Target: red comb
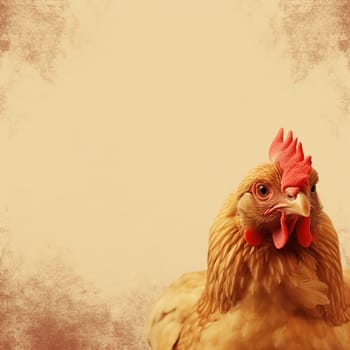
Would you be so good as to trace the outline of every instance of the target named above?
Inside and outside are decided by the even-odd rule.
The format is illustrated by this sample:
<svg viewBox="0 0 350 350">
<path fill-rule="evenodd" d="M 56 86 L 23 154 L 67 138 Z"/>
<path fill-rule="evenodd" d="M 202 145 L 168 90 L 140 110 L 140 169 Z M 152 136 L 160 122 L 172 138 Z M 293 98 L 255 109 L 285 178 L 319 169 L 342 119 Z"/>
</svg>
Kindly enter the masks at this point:
<svg viewBox="0 0 350 350">
<path fill-rule="evenodd" d="M 270 160 L 278 163 L 281 168 L 283 173 L 281 183 L 281 190 L 284 191 L 288 187 L 302 187 L 307 181 L 310 176 L 312 168 L 311 167 L 311 156 L 304 157 L 302 145 L 297 138 L 293 138 L 293 132 L 289 131 L 285 140 L 283 136 L 285 131 L 281 128 L 270 146 L 269 154 Z"/>
</svg>

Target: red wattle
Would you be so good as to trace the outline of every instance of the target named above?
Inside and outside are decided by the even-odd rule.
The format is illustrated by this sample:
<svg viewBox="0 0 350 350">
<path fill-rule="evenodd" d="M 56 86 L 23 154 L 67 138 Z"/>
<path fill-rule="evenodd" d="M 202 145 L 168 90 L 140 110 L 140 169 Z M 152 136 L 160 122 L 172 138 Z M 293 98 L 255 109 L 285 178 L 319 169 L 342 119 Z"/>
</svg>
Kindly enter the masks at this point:
<svg viewBox="0 0 350 350">
<path fill-rule="evenodd" d="M 244 230 L 244 235 L 246 242 L 253 246 L 258 246 L 262 243 L 263 239 L 263 235 L 262 234 L 249 228 Z"/>
<path fill-rule="evenodd" d="M 286 220 L 284 212 L 282 212 L 280 222 L 280 228 L 272 232 L 272 237 L 274 244 L 277 249 L 280 249 L 284 247 L 287 242 L 289 235 L 288 229 L 286 225 Z"/>
<path fill-rule="evenodd" d="M 310 217 L 303 217 L 298 223 L 296 227 L 297 240 L 302 247 L 309 247 L 312 241 L 312 235 L 310 231 Z"/>
</svg>

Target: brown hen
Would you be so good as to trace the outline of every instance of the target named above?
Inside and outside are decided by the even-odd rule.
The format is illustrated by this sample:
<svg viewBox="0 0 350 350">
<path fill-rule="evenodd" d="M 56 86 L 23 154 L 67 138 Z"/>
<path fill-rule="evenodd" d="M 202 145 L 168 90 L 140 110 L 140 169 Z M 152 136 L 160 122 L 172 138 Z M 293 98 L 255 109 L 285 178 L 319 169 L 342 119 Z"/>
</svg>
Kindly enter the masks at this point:
<svg viewBox="0 0 350 350">
<path fill-rule="evenodd" d="M 350 324 L 349 320 L 350 284 L 350 274 L 342 271 L 337 234 L 329 218 L 323 211 L 316 189 L 318 175 L 311 165 L 311 157 L 304 157 L 301 143 L 289 132 L 285 139 L 281 128 L 270 148 L 270 163 L 253 168 L 235 192 L 229 196 L 210 230 L 207 271 L 185 274 L 169 287 L 154 307 L 149 319 L 148 342 L 153 350 L 194 350 L 279 349 L 336 350 L 350 349 Z"/>
</svg>

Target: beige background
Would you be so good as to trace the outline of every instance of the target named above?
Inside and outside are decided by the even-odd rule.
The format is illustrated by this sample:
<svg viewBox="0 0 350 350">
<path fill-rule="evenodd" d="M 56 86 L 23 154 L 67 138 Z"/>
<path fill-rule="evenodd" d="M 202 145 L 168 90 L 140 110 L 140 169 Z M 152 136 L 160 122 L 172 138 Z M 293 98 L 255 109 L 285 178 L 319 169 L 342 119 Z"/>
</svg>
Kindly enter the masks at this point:
<svg viewBox="0 0 350 350">
<path fill-rule="evenodd" d="M 107 293 L 113 294 L 132 286 L 167 283 L 183 272 L 205 268 L 208 230 L 225 197 L 234 189 L 250 167 L 267 160 L 268 147 L 279 127 L 291 128 L 303 141 L 305 153 L 310 154 L 321 178 L 319 189 L 324 206 L 339 231 L 344 248 L 343 255 L 350 252 L 349 171 L 350 128 L 348 114 L 343 98 L 350 78 L 345 59 L 340 52 L 311 68 L 303 79 L 296 81 L 290 56 L 284 54 L 289 39 L 282 35 L 277 38 L 272 21 L 278 19 L 279 6 L 255 1 L 136 1 L 75 2 L 71 9 L 77 24 L 72 40 L 64 43 L 64 54 L 57 57 L 55 71 L 51 80 L 44 80 L 31 65 L 24 65 L 18 70 L 10 53 L 2 57 L 2 75 L 8 86 L 6 109 L 0 122 L 0 158 L 3 162 L 0 185 L 2 221 L 10 228 L 14 247 L 22 254 L 28 268 L 37 257 L 58 250 L 68 258 L 81 275 L 94 281 Z"/>
</svg>

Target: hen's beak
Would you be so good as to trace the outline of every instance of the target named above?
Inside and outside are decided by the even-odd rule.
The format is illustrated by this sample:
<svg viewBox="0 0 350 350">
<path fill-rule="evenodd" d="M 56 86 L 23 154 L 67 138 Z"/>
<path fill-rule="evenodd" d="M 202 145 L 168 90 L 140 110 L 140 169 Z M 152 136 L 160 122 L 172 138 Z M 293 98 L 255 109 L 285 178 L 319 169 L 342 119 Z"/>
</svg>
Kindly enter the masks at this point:
<svg viewBox="0 0 350 350">
<path fill-rule="evenodd" d="M 268 209 L 264 214 L 267 215 L 278 210 L 283 210 L 286 215 L 297 215 L 306 217 L 310 217 L 310 202 L 308 198 L 305 193 L 301 191 L 298 188 L 290 187 L 285 189 L 285 195 L 283 199 L 279 203 Z"/>
<path fill-rule="evenodd" d="M 307 217 L 311 216 L 310 215 L 310 202 L 308 198 L 305 193 L 300 191 L 294 196 L 292 196 L 288 195 L 285 204 L 284 211 L 286 215 L 293 215 L 291 214 Z M 287 192 L 288 188 L 287 190 L 286 188 L 286 194 Z"/>
</svg>

